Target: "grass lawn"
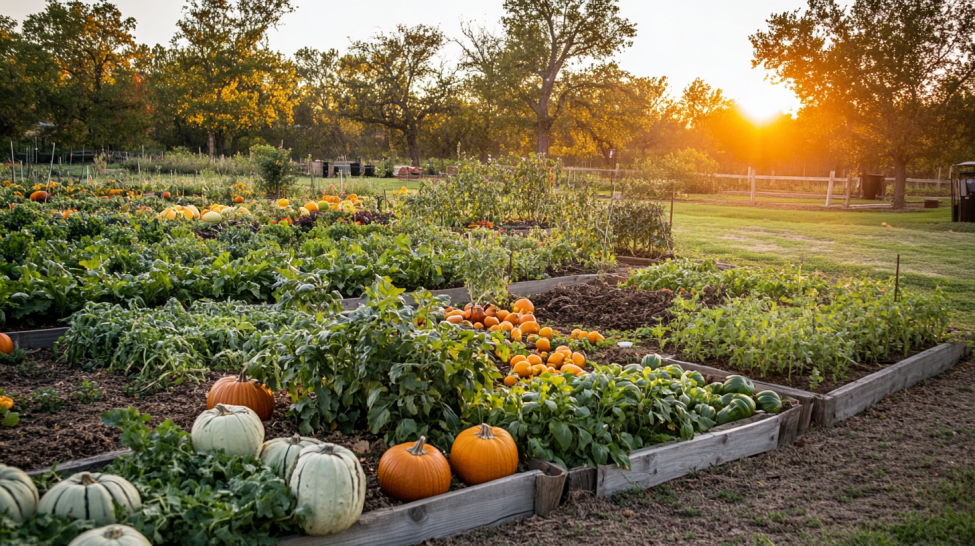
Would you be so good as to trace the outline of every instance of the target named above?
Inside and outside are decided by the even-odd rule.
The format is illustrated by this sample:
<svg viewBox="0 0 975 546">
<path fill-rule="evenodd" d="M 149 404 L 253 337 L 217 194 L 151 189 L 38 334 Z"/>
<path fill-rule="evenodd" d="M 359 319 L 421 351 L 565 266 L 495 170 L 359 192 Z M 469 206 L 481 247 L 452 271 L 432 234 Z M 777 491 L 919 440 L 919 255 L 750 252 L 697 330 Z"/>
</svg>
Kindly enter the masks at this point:
<svg viewBox="0 0 975 546">
<path fill-rule="evenodd" d="M 678 252 L 687 255 L 717 259 L 741 265 L 770 265 L 803 264 L 804 268 L 819 270 L 832 277 L 860 275 L 881 279 L 894 276 L 897 253 L 901 255 L 901 285 L 904 289 L 925 292 L 933 290 L 937 283 L 946 283 L 944 289 L 952 304 L 952 326 L 964 331 L 975 331 L 975 224 L 952 224 L 948 208 L 908 213 L 852 211 L 823 212 L 763 209 L 689 203 L 676 203 L 674 214 L 674 229 Z"/>
</svg>

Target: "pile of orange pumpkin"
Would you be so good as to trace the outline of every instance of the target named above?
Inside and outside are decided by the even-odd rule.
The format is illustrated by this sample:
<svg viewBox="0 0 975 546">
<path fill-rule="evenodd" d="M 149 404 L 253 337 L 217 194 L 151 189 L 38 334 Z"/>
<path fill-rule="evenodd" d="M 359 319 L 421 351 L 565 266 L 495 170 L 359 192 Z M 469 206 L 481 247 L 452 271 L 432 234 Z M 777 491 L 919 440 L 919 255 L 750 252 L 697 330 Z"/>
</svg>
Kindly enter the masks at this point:
<svg viewBox="0 0 975 546">
<path fill-rule="evenodd" d="M 446 308 L 446 320 L 451 323 L 490 331 L 504 331 L 511 341 L 534 343 L 534 351 L 529 356 L 517 355 L 510 358 L 511 374 L 505 378 L 504 384 L 509 387 L 515 385 L 519 379 L 529 379 L 547 372 L 557 374 L 568 372 L 575 374 L 584 374 L 586 359 L 584 354 L 573 350 L 564 344 L 552 350 L 552 339 L 560 337 L 560 332 L 549 327 L 540 327 L 534 314 L 534 305 L 526 297 L 516 301 L 510 311 L 490 305 L 484 307 L 474 304 L 467 304 L 462 310 L 451 307 Z M 598 331 L 588 332 L 576 329 L 570 334 L 569 339 L 587 339 L 592 345 L 605 339 Z"/>
</svg>

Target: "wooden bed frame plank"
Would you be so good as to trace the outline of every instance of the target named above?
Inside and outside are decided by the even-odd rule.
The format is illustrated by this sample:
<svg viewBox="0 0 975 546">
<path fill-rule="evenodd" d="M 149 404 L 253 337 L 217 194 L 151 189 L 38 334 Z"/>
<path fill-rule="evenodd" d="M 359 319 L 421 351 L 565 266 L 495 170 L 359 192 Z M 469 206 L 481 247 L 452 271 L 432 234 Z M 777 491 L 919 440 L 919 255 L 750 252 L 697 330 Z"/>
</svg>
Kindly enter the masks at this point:
<svg viewBox="0 0 975 546">
<path fill-rule="evenodd" d="M 13 332 L 8 332 L 7 335 L 12 339 L 15 349 L 23 349 L 27 350 L 49 348 L 54 346 L 54 344 L 68 329 L 66 326 L 61 328 L 55 328 L 36 330 Z"/>
<path fill-rule="evenodd" d="M 601 466 L 598 470 L 597 496 L 607 496 L 621 491 L 654 486 L 686 475 L 694 471 L 776 449 L 783 414 L 773 415 L 761 413 L 756 415 L 759 420 L 724 430 L 708 432 L 689 441 L 669 443 L 635 451 L 630 454 L 631 470 L 624 470 L 614 465 Z"/>
<path fill-rule="evenodd" d="M 401 546 L 419 543 L 424 540 L 455 535 L 475 528 L 497 526 L 516 519 L 527 518 L 534 514 L 536 477 L 546 475 L 537 469 L 527 472 L 400 506 L 364 513 L 352 527 L 341 533 L 323 537 L 298 536 L 282 539 L 278 544 L 285 546 L 378 546 L 382 545 Z"/>
<path fill-rule="evenodd" d="M 831 426 L 861 412 L 871 405 L 883 399 L 889 394 L 894 393 L 912 386 L 923 380 L 943 372 L 955 366 L 967 354 L 967 345 L 963 343 L 945 343 L 903 360 L 884 369 L 841 387 L 828 393 L 829 400 L 821 417 L 821 422 L 826 426 Z"/>
</svg>

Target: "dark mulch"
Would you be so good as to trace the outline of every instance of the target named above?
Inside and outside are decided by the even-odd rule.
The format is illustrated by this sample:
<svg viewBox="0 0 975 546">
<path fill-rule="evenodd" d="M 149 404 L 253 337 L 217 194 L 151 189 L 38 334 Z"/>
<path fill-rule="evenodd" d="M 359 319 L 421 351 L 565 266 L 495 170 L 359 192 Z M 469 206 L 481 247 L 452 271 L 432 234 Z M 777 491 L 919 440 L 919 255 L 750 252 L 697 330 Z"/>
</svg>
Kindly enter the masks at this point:
<svg viewBox="0 0 975 546">
<path fill-rule="evenodd" d="M 670 319 L 669 309 L 674 296 L 673 292 L 636 290 L 616 288 L 600 282 L 558 288 L 531 298 L 535 308 L 535 316 L 541 321 L 554 324 L 564 329 L 577 325 L 605 330 L 633 330 L 654 325 Z"/>
<path fill-rule="evenodd" d="M 975 410 L 975 360 L 970 358 L 966 363 L 875 404 L 860 415 L 829 429 L 816 428 L 792 445 L 757 456 L 698 471 L 654 488 L 639 488 L 609 498 L 576 497 L 551 514 L 432 542 L 435 546 L 531 544 L 550 545 L 684 544 L 689 545 L 737 544 L 812 544 L 842 536 L 850 530 L 902 523 L 905 512 L 917 511 L 925 515 L 936 514 L 945 507 L 923 500 L 955 474 L 975 469 L 975 435 L 971 416 Z"/>
<path fill-rule="evenodd" d="M 199 414 L 206 409 L 206 394 L 213 382 L 226 374 L 210 373 L 205 384 L 184 383 L 167 392 L 157 393 L 140 398 L 129 398 L 122 389 L 128 381 L 123 375 L 105 370 L 86 372 L 54 361 L 52 351 L 47 349 L 29 354 L 25 361 L 34 365 L 33 373 L 29 378 L 18 374 L 17 367 L 0 365 L 0 387 L 9 395 L 26 395 L 41 388 L 54 387 L 66 402 L 57 413 L 22 414 L 22 421 L 14 428 L 0 427 L 0 463 L 28 470 L 40 469 L 51 465 L 95 456 L 124 448 L 119 442 L 120 430 L 101 424 L 101 415 L 110 410 L 131 406 L 152 416 L 153 427 L 168 418 L 188 432 Z M 367 477 L 366 511 L 402 504 L 384 494 L 377 484 L 378 463 L 386 448 L 384 441 L 375 435 L 359 432 L 347 437 L 337 432 L 315 434 L 318 438 L 356 451 Z M 264 423 L 266 439 L 290 436 L 298 432 L 297 424 L 285 417 L 291 402 L 286 391 L 276 392 L 276 407 L 273 417 Z M 71 399 L 71 393 L 75 392 L 84 380 L 95 382 L 102 391 L 102 398 L 90 404 L 83 404 Z M 454 488 L 464 486 L 455 480 Z M 15 405 L 14 411 L 23 409 Z"/>
</svg>

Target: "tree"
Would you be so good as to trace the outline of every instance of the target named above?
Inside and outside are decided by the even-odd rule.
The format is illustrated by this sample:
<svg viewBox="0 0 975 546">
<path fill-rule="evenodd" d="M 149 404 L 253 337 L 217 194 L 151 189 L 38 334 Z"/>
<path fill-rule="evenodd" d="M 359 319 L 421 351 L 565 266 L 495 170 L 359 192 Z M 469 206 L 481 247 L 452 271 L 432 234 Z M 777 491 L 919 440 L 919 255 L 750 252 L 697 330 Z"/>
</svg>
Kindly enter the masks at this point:
<svg viewBox="0 0 975 546">
<path fill-rule="evenodd" d="M 516 81 L 510 83 L 512 89 L 534 114 L 538 153 L 548 154 L 551 143 L 553 128 L 563 109 L 560 99 L 572 92 L 574 87 L 563 80 L 564 71 L 588 63 L 600 63 L 631 44 L 636 32 L 636 25 L 619 16 L 618 0 L 505 0 L 504 7 L 506 14 L 502 19 L 508 40 L 506 48 Z"/>
<path fill-rule="evenodd" d="M 297 102 L 297 76 L 294 65 L 282 55 L 268 49 L 267 34 L 271 28 L 276 28 L 283 16 L 294 11 L 289 0 L 238 0 L 235 4 L 228 0 L 188 0 L 183 17 L 177 24 L 177 32 L 160 63 L 155 85 L 165 99 L 159 103 L 164 117 L 172 117 L 206 131 L 209 154 L 212 158 L 216 148 L 224 148 L 227 135 L 235 142 L 230 146 L 236 150 L 236 139 L 260 128 L 267 127 L 278 121 L 291 123 L 293 107 Z"/>
<path fill-rule="evenodd" d="M 259 145 L 251 148 L 260 177 L 260 188 L 270 197 L 279 198 L 296 182 L 298 171 L 297 165 L 291 163 L 290 157 L 291 151 L 287 149 L 280 149 L 265 145 Z"/>
<path fill-rule="evenodd" d="M 130 144 L 140 139 L 146 126 L 143 93 L 144 78 L 135 68 L 142 51 L 136 44 L 132 35 L 136 24 L 134 18 L 123 18 L 121 13 L 113 4 L 103 1 L 91 5 L 76 1 L 63 4 L 55 0 L 48 0 L 45 11 L 27 17 L 23 25 L 24 37 L 46 51 L 54 60 L 60 73 L 51 83 L 56 90 L 51 107 L 55 136 L 59 141 L 69 144 Z"/>
<path fill-rule="evenodd" d="M 49 113 L 58 76 L 57 67 L 52 57 L 40 47 L 27 41 L 14 31 L 17 26 L 16 20 L 0 15 L 0 91 L 0 136 L 4 139 L 20 139 L 29 128 L 44 120 Z"/>
<path fill-rule="evenodd" d="M 969 0 L 857 0 L 848 8 L 829 0 L 809 0 L 807 10 L 775 14 L 768 21 L 768 30 L 750 37 L 754 50 L 753 65 L 771 70 L 799 96 L 805 108 L 833 117 L 833 124 L 851 148 L 862 148 L 861 159 L 885 156 L 893 163 L 895 178 L 894 208 L 905 208 L 905 191 L 908 165 L 914 160 L 939 149 L 938 127 L 945 121 L 954 98 L 972 79 L 975 69 L 975 5 Z"/>
<path fill-rule="evenodd" d="M 389 35 L 381 33 L 369 41 L 358 41 L 353 43 L 348 54 L 341 61 L 341 82 L 345 89 L 341 99 L 342 110 L 349 118 L 362 123 L 379 125 L 400 132 L 405 139 L 413 166 L 419 166 L 419 137 L 423 125 L 431 116 L 452 112 L 456 85 L 456 74 L 442 62 L 435 62 L 447 42 L 441 30 L 421 25 L 410 27 L 399 25 L 395 33 Z"/>
</svg>

